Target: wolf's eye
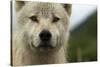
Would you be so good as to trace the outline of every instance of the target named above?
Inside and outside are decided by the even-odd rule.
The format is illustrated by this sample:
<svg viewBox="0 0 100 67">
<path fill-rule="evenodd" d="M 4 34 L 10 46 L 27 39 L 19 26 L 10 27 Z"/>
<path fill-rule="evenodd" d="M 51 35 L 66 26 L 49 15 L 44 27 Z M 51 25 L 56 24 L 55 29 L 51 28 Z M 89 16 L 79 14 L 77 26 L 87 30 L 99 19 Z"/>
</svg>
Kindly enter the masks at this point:
<svg viewBox="0 0 100 67">
<path fill-rule="evenodd" d="M 29 17 L 32 21 L 37 22 L 38 22 L 37 16 L 33 16 Z"/>
<path fill-rule="evenodd" d="M 60 20 L 61 19 L 57 17 L 53 17 L 53 18 L 52 22 L 56 22 Z"/>
</svg>

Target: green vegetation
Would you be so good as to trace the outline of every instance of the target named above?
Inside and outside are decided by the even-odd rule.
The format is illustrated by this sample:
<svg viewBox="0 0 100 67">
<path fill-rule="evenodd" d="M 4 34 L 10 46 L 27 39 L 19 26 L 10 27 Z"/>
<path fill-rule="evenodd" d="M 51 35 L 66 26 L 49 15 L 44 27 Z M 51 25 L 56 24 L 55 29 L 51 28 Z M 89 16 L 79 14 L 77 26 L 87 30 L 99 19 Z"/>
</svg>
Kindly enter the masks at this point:
<svg viewBox="0 0 100 67">
<path fill-rule="evenodd" d="M 67 57 L 69 62 L 77 62 L 92 61 L 96 61 L 97 59 L 97 11 L 95 11 L 92 15 L 88 17 L 85 21 L 76 28 L 73 30 L 72 29 L 69 42 L 68 49 L 68 57 Z"/>
</svg>

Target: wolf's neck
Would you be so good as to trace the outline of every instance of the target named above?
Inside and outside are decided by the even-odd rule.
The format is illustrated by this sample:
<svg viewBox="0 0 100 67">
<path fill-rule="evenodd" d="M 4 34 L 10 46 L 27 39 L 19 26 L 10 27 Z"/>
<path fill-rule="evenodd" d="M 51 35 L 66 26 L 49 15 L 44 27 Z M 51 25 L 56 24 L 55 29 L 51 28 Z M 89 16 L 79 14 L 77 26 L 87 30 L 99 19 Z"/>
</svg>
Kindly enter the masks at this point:
<svg viewBox="0 0 100 67">
<path fill-rule="evenodd" d="M 60 51 L 54 52 L 50 52 L 46 54 L 39 54 L 39 55 L 40 58 L 37 58 L 39 62 L 40 60 L 40 64 L 43 63 L 41 64 L 46 64 L 44 63 L 49 64 L 60 63 L 64 63 L 65 61 L 65 55 L 64 57 L 65 54 L 63 49 L 58 50 Z"/>
<path fill-rule="evenodd" d="M 35 64 L 54 64 L 58 63 L 56 64 L 60 63 L 64 63 L 65 61 L 65 53 L 63 48 L 62 47 L 59 51 L 55 52 L 41 53 L 35 53 L 31 54 L 33 53 L 28 53 L 25 55 L 23 55 L 24 60 L 23 63 L 26 64 L 32 64 L 30 65 Z"/>
</svg>

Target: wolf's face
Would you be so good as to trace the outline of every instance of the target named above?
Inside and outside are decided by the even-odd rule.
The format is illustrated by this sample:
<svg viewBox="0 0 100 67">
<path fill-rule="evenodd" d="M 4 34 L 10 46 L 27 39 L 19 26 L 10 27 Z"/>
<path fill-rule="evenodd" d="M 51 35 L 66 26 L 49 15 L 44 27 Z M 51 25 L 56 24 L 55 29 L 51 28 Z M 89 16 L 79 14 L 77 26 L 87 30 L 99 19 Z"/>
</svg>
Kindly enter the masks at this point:
<svg viewBox="0 0 100 67">
<path fill-rule="evenodd" d="M 27 42 L 27 46 L 28 45 L 33 49 L 37 49 L 41 51 L 46 51 L 60 48 L 63 44 L 65 39 L 67 38 L 66 35 L 68 35 L 69 30 L 68 32 L 69 18 L 69 14 L 65 9 L 62 4 L 52 3 L 42 3 L 26 2 L 28 3 L 24 3 L 23 7 L 20 9 L 17 15 L 17 22 L 18 30 L 20 30 L 22 32 L 23 36 L 23 41 Z"/>
</svg>

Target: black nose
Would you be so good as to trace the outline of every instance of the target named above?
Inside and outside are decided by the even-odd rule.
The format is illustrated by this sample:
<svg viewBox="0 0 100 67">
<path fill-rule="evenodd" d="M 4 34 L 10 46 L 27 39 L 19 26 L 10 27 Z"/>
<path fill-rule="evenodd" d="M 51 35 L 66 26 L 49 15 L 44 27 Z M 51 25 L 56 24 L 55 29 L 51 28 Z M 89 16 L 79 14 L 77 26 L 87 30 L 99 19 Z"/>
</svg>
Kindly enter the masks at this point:
<svg viewBox="0 0 100 67">
<path fill-rule="evenodd" d="M 43 30 L 40 34 L 39 36 L 42 41 L 49 41 L 51 38 L 51 33 L 47 30 Z"/>
</svg>

